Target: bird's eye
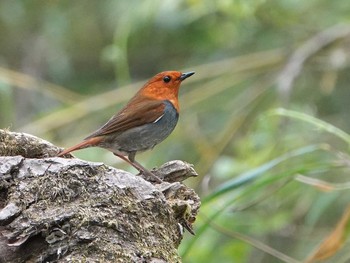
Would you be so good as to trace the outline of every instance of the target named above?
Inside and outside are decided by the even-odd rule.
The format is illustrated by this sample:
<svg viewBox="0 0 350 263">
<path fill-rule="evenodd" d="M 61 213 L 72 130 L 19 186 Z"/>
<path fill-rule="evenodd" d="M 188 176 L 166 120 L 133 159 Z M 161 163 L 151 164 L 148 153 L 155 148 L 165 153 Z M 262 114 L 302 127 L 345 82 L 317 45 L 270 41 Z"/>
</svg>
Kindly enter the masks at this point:
<svg viewBox="0 0 350 263">
<path fill-rule="evenodd" d="M 163 76 L 163 81 L 166 83 L 170 82 L 171 78 L 170 76 L 165 76 L 164 78 Z"/>
</svg>

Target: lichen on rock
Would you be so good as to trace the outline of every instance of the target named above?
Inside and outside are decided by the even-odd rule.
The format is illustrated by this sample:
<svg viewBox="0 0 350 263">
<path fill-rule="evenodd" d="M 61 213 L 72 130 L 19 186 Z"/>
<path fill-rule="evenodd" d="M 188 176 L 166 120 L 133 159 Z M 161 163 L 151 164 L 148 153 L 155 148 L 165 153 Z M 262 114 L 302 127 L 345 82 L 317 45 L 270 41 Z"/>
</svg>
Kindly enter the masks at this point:
<svg viewBox="0 0 350 263">
<path fill-rule="evenodd" d="M 0 130 L 0 182 L 0 262 L 24 262 L 28 260 L 34 262 L 158 262 L 182 262 L 176 250 L 183 237 L 183 227 L 191 229 L 200 205 L 200 200 L 193 190 L 178 182 L 165 182 L 155 185 L 138 176 L 101 164 L 74 159 L 56 158 L 41 158 L 55 155 L 60 150 L 56 146 L 35 137 Z M 174 161 L 179 163 L 179 171 L 188 164 L 180 161 Z M 177 164 L 171 163 L 172 173 Z M 167 174 L 163 174 L 163 178 L 167 178 Z"/>
</svg>

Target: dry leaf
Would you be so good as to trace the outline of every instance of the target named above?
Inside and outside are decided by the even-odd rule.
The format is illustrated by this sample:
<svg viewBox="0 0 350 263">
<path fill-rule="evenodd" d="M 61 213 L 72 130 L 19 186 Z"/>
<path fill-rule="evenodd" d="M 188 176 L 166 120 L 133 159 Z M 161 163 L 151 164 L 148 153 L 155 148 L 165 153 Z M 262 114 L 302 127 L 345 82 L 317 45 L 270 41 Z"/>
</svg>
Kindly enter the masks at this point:
<svg viewBox="0 0 350 263">
<path fill-rule="evenodd" d="M 308 177 L 301 175 L 297 175 L 295 179 L 301 182 L 315 187 L 322 191 L 326 192 L 330 192 L 331 191 L 336 190 L 336 187 L 329 183 L 318 179 Z"/>
<path fill-rule="evenodd" d="M 305 263 L 310 263 L 324 260 L 334 255 L 337 251 L 341 249 L 348 236 L 349 231 L 350 229 L 350 225 L 349 221 L 350 217 L 350 206 L 348 206 L 345 212 L 332 233 L 322 241 L 322 242 L 316 249 L 305 261 Z"/>
</svg>

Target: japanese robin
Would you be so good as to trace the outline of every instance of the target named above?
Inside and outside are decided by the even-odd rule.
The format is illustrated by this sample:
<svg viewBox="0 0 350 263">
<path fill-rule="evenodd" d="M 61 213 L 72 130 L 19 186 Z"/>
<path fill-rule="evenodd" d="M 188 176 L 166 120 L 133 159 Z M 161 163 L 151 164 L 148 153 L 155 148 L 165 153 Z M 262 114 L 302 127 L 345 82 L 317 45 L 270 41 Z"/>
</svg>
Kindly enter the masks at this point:
<svg viewBox="0 0 350 263">
<path fill-rule="evenodd" d="M 179 110 L 178 93 L 181 82 L 195 73 L 193 72 L 182 73 L 177 71 L 166 71 L 158 74 L 153 77 L 132 97 L 128 103 L 105 124 L 100 128 L 87 137 L 80 143 L 65 150 L 59 153 L 58 157 L 62 156 L 73 151 L 91 147 L 100 147 L 109 150 L 115 155 L 129 163 L 140 172 L 152 177 L 158 182 L 163 182 L 134 159 L 136 153 L 151 149 L 156 145 L 164 140 L 174 129 L 177 123 L 179 115 Z"/>
</svg>

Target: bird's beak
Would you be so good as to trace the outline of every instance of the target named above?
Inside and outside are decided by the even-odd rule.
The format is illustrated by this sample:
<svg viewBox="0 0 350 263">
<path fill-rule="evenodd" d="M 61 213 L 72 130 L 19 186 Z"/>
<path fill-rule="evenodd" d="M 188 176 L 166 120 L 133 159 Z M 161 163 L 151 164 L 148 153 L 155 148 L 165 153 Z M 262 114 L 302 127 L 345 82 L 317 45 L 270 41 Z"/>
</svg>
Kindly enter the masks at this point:
<svg viewBox="0 0 350 263">
<path fill-rule="evenodd" d="M 196 73 L 193 71 L 185 73 L 184 73 L 180 76 L 180 80 L 182 81 L 191 76 Z"/>
</svg>

